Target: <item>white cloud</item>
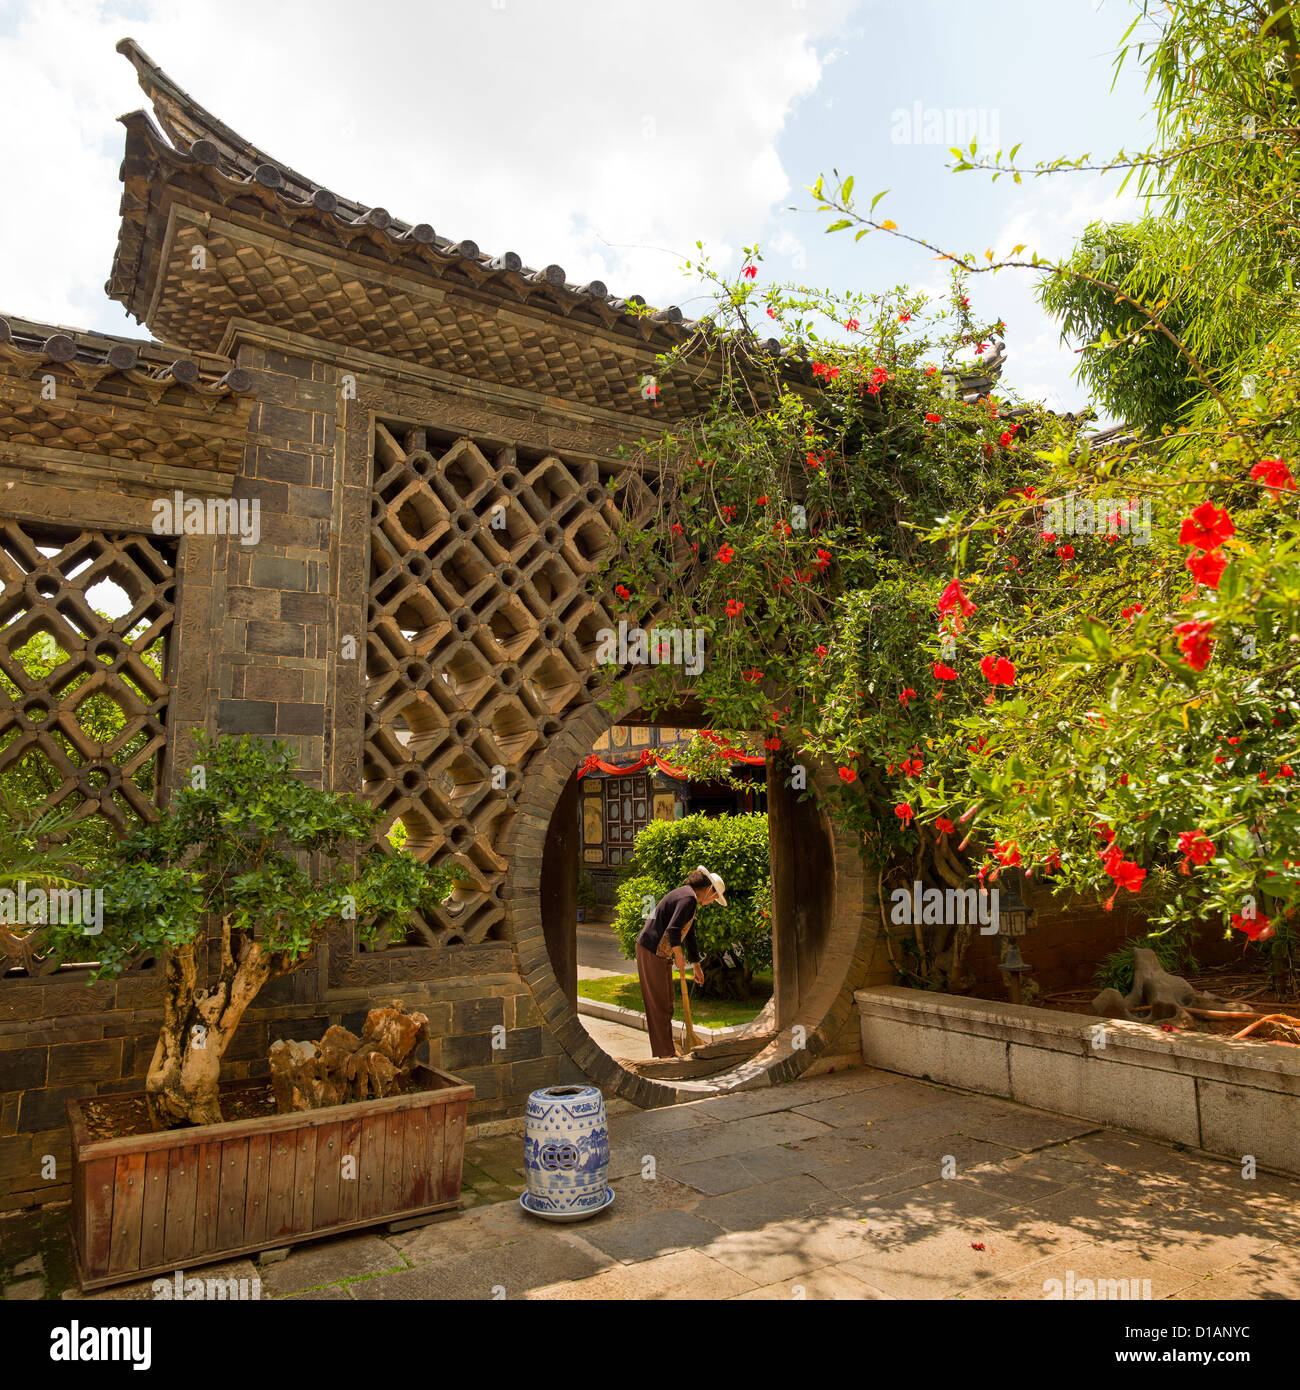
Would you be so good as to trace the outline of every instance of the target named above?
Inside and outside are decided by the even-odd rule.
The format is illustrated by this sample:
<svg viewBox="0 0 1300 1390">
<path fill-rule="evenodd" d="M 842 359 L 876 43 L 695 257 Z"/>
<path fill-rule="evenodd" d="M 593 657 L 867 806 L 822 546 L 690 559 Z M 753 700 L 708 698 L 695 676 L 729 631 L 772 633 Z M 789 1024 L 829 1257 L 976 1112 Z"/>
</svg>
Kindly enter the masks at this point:
<svg viewBox="0 0 1300 1390">
<path fill-rule="evenodd" d="M 699 237 L 721 258 L 734 256 L 792 189 L 776 146 L 794 107 L 815 92 L 836 36 L 857 0 L 825 0 L 801 9 L 784 0 L 673 0 L 635 11 L 593 0 L 450 0 L 427 6 L 379 0 L 362 10 L 342 0 L 269 4 L 252 0 L 146 0 L 145 17 L 126 20 L 110 0 L 40 0 L 0 42 L 0 79 L 13 111 L 41 112 L 8 151 L 8 185 L 22 210 L 0 223 L 0 311 L 123 332 L 124 316 L 102 296 L 117 233 L 122 131 L 115 116 L 148 104 L 114 42 L 128 32 L 182 87 L 252 143 L 332 189 L 495 252 L 515 250 L 530 264 L 560 263 L 572 280 L 604 279 L 612 291 L 666 304 L 690 292 L 677 266 Z"/>
</svg>

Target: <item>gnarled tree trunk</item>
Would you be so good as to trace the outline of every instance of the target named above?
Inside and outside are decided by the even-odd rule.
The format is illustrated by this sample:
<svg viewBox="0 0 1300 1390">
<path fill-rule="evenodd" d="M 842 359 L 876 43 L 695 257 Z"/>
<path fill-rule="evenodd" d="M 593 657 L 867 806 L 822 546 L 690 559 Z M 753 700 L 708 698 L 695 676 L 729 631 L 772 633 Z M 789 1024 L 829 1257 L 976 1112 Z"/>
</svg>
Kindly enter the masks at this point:
<svg viewBox="0 0 1300 1390">
<path fill-rule="evenodd" d="M 209 989 L 197 989 L 194 943 L 171 950 L 166 961 L 162 1027 L 146 1079 L 146 1092 L 153 1128 L 166 1129 L 185 1124 L 205 1125 L 222 1121 L 218 1091 L 221 1061 L 248 1007 L 266 983 L 287 972 L 281 955 L 265 951 L 255 939 L 244 942 L 236 961 L 231 950 L 231 931 L 228 918 L 222 925 L 222 970 L 220 979 Z"/>
</svg>

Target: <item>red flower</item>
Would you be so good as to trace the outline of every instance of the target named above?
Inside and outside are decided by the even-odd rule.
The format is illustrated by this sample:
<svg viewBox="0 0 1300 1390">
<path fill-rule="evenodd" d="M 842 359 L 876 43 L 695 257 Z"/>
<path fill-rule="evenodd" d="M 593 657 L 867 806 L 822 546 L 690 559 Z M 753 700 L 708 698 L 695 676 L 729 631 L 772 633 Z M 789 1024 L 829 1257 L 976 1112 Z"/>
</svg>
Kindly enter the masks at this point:
<svg viewBox="0 0 1300 1390">
<path fill-rule="evenodd" d="M 806 465 L 810 468 L 815 470 L 820 468 L 823 461 L 823 456 L 819 456 L 809 452 L 806 457 Z"/>
<path fill-rule="evenodd" d="M 981 671 L 987 681 L 992 685 L 1005 685 L 1009 687 L 1014 685 L 1016 669 L 1008 659 L 990 655 L 983 658 L 980 664 Z"/>
<path fill-rule="evenodd" d="M 896 805 L 894 809 L 895 815 L 906 825 L 910 825 L 915 813 L 910 805 L 904 802 Z"/>
<path fill-rule="evenodd" d="M 1041 532 L 1040 538 L 1043 540 L 1045 544 L 1049 545 L 1056 541 L 1057 537 L 1055 533 L 1050 531 Z"/>
<path fill-rule="evenodd" d="M 1297 490 L 1297 486 L 1286 463 L 1280 458 L 1262 459 L 1251 469 L 1250 477 L 1263 482 L 1265 487 L 1276 497 L 1284 490 Z"/>
<path fill-rule="evenodd" d="M 731 617 L 736 617 L 740 615 L 745 606 L 743 602 L 735 599 L 729 599 L 726 605 L 726 616 Z"/>
<path fill-rule="evenodd" d="M 955 833 L 956 828 L 953 822 L 947 817 L 940 816 L 936 819 L 935 824 L 936 829 L 942 834 Z"/>
<path fill-rule="evenodd" d="M 735 505 L 728 504 L 720 507 L 720 513 L 725 521 L 729 521 L 734 518 L 737 509 Z"/>
<path fill-rule="evenodd" d="M 1283 763 L 1279 770 L 1279 775 L 1285 778 L 1290 778 L 1294 776 L 1294 772 L 1290 765 Z"/>
<path fill-rule="evenodd" d="M 777 316 L 774 310 L 770 306 L 766 310 L 767 315 L 772 318 L 775 319 Z"/>
<path fill-rule="evenodd" d="M 1211 659 L 1214 641 L 1210 634 L 1213 630 L 1213 623 L 1189 621 L 1174 626 L 1173 631 L 1178 639 L 1179 648 L 1189 666 L 1195 671 L 1202 671 Z"/>
<path fill-rule="evenodd" d="M 764 678 L 764 674 L 759 668 L 751 668 L 747 670 L 742 670 L 742 678 L 746 681 L 752 683 L 756 683 L 760 681 Z"/>
<path fill-rule="evenodd" d="M 1261 914 L 1248 918 L 1244 917 L 1240 914 L 1234 914 L 1231 919 L 1231 926 L 1235 929 L 1244 932 L 1251 941 L 1268 940 L 1273 934 L 1271 920 L 1268 916 Z"/>
<path fill-rule="evenodd" d="M 1227 511 L 1216 509 L 1211 502 L 1207 501 L 1196 508 L 1182 523 L 1178 543 L 1207 551 L 1215 549 L 1235 533 L 1235 527 Z"/>
<path fill-rule="evenodd" d="M 1116 884 L 1115 891 L 1104 905 L 1106 911 L 1112 910 L 1115 897 L 1122 888 L 1134 893 L 1138 892 L 1146 876 L 1146 871 L 1142 869 L 1134 862 L 1125 860 L 1119 845 L 1112 845 L 1104 854 L 1103 864 L 1106 872 Z"/>
<path fill-rule="evenodd" d="M 1227 560 L 1220 550 L 1194 551 L 1188 555 L 1185 566 L 1197 581 L 1217 590 L 1222 573 L 1227 566 Z"/>
<path fill-rule="evenodd" d="M 734 549 L 728 544 L 723 544 L 719 550 L 716 557 L 719 562 L 723 564 L 730 564 L 734 557 Z"/>
<path fill-rule="evenodd" d="M 817 553 L 817 568 L 824 571 L 830 564 L 832 558 L 830 552 L 822 548 L 818 548 Z"/>
<path fill-rule="evenodd" d="M 855 317 L 850 317 L 845 323 L 845 328 L 849 331 L 856 331 L 860 328 L 859 320 Z"/>
<path fill-rule="evenodd" d="M 1013 842 L 995 842 L 995 855 L 1004 866 L 1013 867 L 1021 864 L 1021 856 L 1017 845 Z"/>
<path fill-rule="evenodd" d="M 938 369 L 936 365 L 928 365 L 925 369 L 925 375 L 931 376 L 937 373 Z"/>
<path fill-rule="evenodd" d="M 616 586 L 615 593 L 621 598 L 625 600 L 630 599 L 631 595 L 629 590 L 623 585 L 621 584 Z"/>
<path fill-rule="evenodd" d="M 1203 865 L 1215 857 L 1216 847 L 1200 829 L 1179 833 L 1178 849 L 1184 856 L 1182 868 L 1183 873 L 1189 872 L 1187 865 L 1189 861 L 1197 865 Z"/>
<path fill-rule="evenodd" d="M 764 747 L 769 751 L 778 751 L 781 747 L 781 740 L 777 737 L 767 737 L 764 741 Z"/>
<path fill-rule="evenodd" d="M 757 271 L 756 266 L 752 264 L 746 264 L 741 272 L 744 277 L 752 280 L 756 277 Z"/>
<path fill-rule="evenodd" d="M 1061 864 L 1061 856 L 1058 850 L 1052 849 L 1044 860 L 1043 869 L 1045 873 L 1050 873 L 1060 868 Z"/>
<path fill-rule="evenodd" d="M 912 317 L 910 313 L 904 312 L 899 315 L 896 322 L 903 323 L 909 322 Z"/>
<path fill-rule="evenodd" d="M 910 699 L 916 698 L 917 692 L 912 687 L 907 687 L 899 694 L 899 702 L 902 707 L 906 708 Z"/>
<path fill-rule="evenodd" d="M 823 645 L 818 645 L 814 650 L 814 654 L 818 657 L 819 661 L 824 660 L 828 653 L 827 647 Z"/>
<path fill-rule="evenodd" d="M 768 505 L 769 500 L 766 494 L 759 496 L 756 500 L 757 505 L 764 506 Z"/>
<path fill-rule="evenodd" d="M 1121 609 L 1121 615 L 1131 624 L 1135 616 L 1145 611 L 1144 605 L 1138 603 Z"/>
<path fill-rule="evenodd" d="M 924 418 L 929 423 L 936 423 L 941 422 L 943 417 L 939 414 L 932 412 L 927 412 Z"/>
<path fill-rule="evenodd" d="M 947 585 L 940 595 L 937 606 L 939 613 L 946 613 L 959 606 L 963 616 L 969 616 L 975 612 L 977 606 L 967 598 L 961 588 L 959 581 L 955 580 Z"/>
<path fill-rule="evenodd" d="M 837 367 L 831 367 L 824 363 L 819 362 L 815 362 L 812 369 L 814 376 L 824 376 L 829 380 L 834 380 L 839 374 L 840 369 Z"/>
<path fill-rule="evenodd" d="M 968 297 L 964 296 L 959 296 L 959 302 L 963 308 L 969 307 L 969 301 Z"/>
<path fill-rule="evenodd" d="M 942 663 L 937 662 L 932 665 L 932 671 L 935 679 L 942 681 L 949 681 L 957 679 L 958 673 L 952 668 Z"/>
<path fill-rule="evenodd" d="M 681 523 L 673 523 L 670 529 L 673 534 L 680 535 L 684 535 L 684 529 Z"/>
<path fill-rule="evenodd" d="M 1066 544 L 1057 548 L 1056 555 L 1063 560 L 1069 560 L 1074 558 L 1075 554 L 1074 547 L 1070 544 Z"/>
<path fill-rule="evenodd" d="M 857 779 L 857 772 L 847 767 L 839 767 L 839 775 L 842 781 L 846 783 L 851 783 Z"/>
</svg>

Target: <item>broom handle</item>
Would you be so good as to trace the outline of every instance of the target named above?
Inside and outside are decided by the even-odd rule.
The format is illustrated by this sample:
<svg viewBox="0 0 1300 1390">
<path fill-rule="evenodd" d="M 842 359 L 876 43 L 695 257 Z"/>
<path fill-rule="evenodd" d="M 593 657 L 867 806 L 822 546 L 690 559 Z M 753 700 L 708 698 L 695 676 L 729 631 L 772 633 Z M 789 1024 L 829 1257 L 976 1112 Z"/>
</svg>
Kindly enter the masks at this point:
<svg viewBox="0 0 1300 1390">
<path fill-rule="evenodd" d="M 689 1045 L 693 1045 L 699 1041 L 695 1036 L 690 1012 L 686 973 L 683 967 L 680 979 L 683 1004 L 685 1027 L 685 1040 Z"/>
</svg>

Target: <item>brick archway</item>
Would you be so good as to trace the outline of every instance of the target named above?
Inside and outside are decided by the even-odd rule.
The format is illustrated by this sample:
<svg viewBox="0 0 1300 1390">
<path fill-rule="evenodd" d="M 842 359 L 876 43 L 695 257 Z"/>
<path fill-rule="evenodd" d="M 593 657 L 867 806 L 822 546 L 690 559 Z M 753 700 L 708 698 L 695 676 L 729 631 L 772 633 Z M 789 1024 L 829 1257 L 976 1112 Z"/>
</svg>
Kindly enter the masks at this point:
<svg viewBox="0 0 1300 1390">
<path fill-rule="evenodd" d="M 583 1027 L 553 968 L 544 928 L 541 886 L 548 827 L 573 772 L 596 740 L 619 719 L 591 703 L 571 715 L 526 776 L 505 852 L 511 866 L 506 876 L 504 904 L 520 972 L 548 1026 L 570 1058 L 592 1082 L 640 1106 L 658 1106 L 746 1089 L 795 1078 L 809 1067 L 848 1022 L 853 1011 L 853 990 L 863 982 L 879 932 L 879 912 L 866 910 L 868 897 L 860 855 L 851 837 L 820 812 L 816 818 L 830 858 L 831 888 L 825 899 L 825 940 L 817 972 L 799 991 L 776 1038 L 761 1053 L 728 1071 L 702 1080 L 674 1081 L 646 1078 L 626 1068 L 604 1052 Z M 648 672 L 636 672 L 622 683 L 623 713 L 639 707 L 638 691 Z M 812 769 L 813 785 L 823 787 L 824 770 Z M 802 1046 L 796 1046 L 797 1029 L 802 1029 Z"/>
</svg>

